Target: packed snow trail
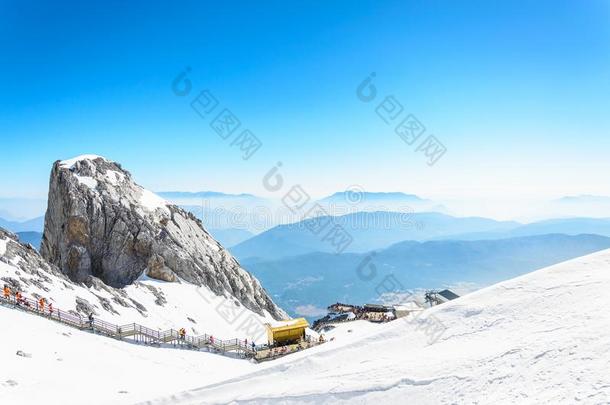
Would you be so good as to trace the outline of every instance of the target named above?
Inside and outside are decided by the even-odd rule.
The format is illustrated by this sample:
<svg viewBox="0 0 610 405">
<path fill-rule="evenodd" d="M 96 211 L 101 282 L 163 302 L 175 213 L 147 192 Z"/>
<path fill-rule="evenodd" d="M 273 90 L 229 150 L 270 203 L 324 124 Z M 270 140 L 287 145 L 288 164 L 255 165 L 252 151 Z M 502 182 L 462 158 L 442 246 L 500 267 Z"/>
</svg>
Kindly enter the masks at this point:
<svg viewBox="0 0 610 405">
<path fill-rule="evenodd" d="M 406 402 L 422 404 L 610 404 L 610 249 L 556 265 L 492 286 L 456 300 L 433 308 L 417 319 L 401 320 L 382 325 L 374 332 L 347 339 L 338 338 L 323 346 L 275 361 L 270 367 L 149 402 L 156 404 L 212 404 L 243 403 L 262 404 L 277 403 L 402 404 Z M 432 316 L 447 328 L 438 341 L 431 343 L 421 327 Z"/>
</svg>

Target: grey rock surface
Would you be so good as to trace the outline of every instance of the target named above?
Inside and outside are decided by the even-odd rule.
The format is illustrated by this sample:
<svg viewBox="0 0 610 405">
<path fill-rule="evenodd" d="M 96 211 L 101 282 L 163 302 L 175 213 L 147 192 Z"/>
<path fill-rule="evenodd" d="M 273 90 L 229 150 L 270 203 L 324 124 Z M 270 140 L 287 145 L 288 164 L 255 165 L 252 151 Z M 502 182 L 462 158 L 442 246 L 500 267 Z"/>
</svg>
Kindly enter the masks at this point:
<svg viewBox="0 0 610 405">
<path fill-rule="evenodd" d="M 55 161 L 51 174 L 44 233 L 41 248 L 41 255 L 75 282 L 84 282 L 94 277 L 113 287 L 120 288 L 133 283 L 143 275 L 171 282 L 184 282 L 206 286 L 218 295 L 234 297 L 247 308 L 259 314 L 266 310 L 276 319 L 286 318 L 286 314 L 276 306 L 256 278 L 242 268 L 235 258 L 207 233 L 201 222 L 194 215 L 166 202 L 156 195 L 136 184 L 129 173 L 118 164 L 101 157 L 88 156 L 66 161 Z"/>
</svg>

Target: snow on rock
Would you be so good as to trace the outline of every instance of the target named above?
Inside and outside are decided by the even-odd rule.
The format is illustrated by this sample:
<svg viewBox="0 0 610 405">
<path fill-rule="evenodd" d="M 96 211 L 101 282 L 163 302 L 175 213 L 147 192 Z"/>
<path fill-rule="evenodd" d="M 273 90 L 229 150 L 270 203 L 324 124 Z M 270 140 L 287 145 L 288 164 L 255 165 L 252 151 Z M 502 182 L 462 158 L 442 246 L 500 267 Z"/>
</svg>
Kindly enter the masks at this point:
<svg viewBox="0 0 610 405">
<path fill-rule="evenodd" d="M 157 195 L 146 189 L 142 189 L 142 195 L 139 201 L 141 205 L 150 211 L 154 211 L 157 209 L 161 209 L 168 213 L 170 213 L 166 206 L 168 203 L 163 199 Z"/>
<path fill-rule="evenodd" d="M 327 335 L 336 338 L 326 344 L 279 359 L 257 371 L 156 400 L 148 403 L 163 404 L 214 404 L 237 403 L 262 404 L 315 403 L 349 404 L 360 403 L 403 404 L 408 397 L 408 403 L 425 404 L 575 404 L 610 404 L 610 310 L 610 249 L 556 265 L 479 291 L 425 311 L 416 317 L 403 318 L 374 328 L 355 322 L 346 323 Z M 445 332 L 439 334 L 431 333 L 439 329 Z"/>
<path fill-rule="evenodd" d="M 125 176 L 124 174 L 117 171 L 112 170 L 108 170 L 105 174 L 105 178 L 112 184 L 116 186 L 118 185 L 125 180 Z"/>
<path fill-rule="evenodd" d="M 97 180 L 91 177 L 85 176 L 75 176 L 79 183 L 84 185 L 93 190 L 95 190 L 97 186 Z"/>
<path fill-rule="evenodd" d="M 61 161 L 59 163 L 62 167 L 70 169 L 71 168 L 73 168 L 76 163 L 85 160 L 93 160 L 100 159 L 104 160 L 106 159 L 102 157 L 97 155 L 89 154 L 84 154 L 86 155 L 81 155 L 74 158 L 69 159 Z"/>
<path fill-rule="evenodd" d="M 186 284 L 206 287 L 217 296 L 232 300 L 263 317 L 269 314 L 277 320 L 287 316 L 272 300 L 256 278 L 242 268 L 232 255 L 213 239 L 194 215 L 166 201 L 135 183 L 130 174 L 117 163 L 95 155 L 84 155 L 77 158 L 56 162 L 52 169 L 41 254 L 46 260 L 55 265 L 73 281 L 85 283 L 92 277 L 101 279 L 105 284 L 119 288 L 131 285 L 144 274 L 166 281 L 182 280 Z"/>
</svg>

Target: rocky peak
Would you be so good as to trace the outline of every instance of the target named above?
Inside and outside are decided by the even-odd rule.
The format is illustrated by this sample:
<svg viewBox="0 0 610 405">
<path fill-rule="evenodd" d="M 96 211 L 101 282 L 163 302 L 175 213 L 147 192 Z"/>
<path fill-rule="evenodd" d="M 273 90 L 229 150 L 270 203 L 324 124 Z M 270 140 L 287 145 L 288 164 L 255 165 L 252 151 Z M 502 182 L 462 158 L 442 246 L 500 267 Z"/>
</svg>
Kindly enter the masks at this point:
<svg viewBox="0 0 610 405">
<path fill-rule="evenodd" d="M 14 266 L 25 274 L 39 276 L 38 282 L 44 281 L 48 281 L 48 275 L 55 275 L 69 282 L 68 278 L 59 271 L 56 267 L 49 264 L 45 261 L 31 245 L 19 243 L 18 236 L 4 229 L 0 228 L 0 262 Z M 20 281 L 16 279 L 8 278 L 2 271 L 0 279 L 6 284 L 10 286 L 13 291 L 23 291 Z"/>
<path fill-rule="evenodd" d="M 265 311 L 278 320 L 286 314 L 274 304 L 257 279 L 243 269 L 232 255 L 212 238 L 194 215 L 166 201 L 135 183 L 130 173 L 116 163 L 99 156 L 86 155 L 68 160 L 55 162 L 51 173 L 48 202 L 41 252 L 42 256 L 76 282 L 83 282 L 93 275 L 112 287 L 122 287 L 131 284 L 144 274 L 169 282 L 183 281 L 197 285 L 205 285 L 218 295 L 232 296 L 246 307 L 261 315 Z"/>
</svg>

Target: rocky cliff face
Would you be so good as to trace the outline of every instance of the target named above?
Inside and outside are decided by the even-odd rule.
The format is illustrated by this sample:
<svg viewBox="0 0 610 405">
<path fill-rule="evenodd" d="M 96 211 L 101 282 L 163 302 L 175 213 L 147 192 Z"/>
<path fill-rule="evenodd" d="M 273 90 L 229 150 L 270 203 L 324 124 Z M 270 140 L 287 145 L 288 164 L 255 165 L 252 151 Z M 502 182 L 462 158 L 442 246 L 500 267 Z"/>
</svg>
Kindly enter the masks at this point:
<svg viewBox="0 0 610 405">
<path fill-rule="evenodd" d="M 123 287 L 132 283 L 144 274 L 169 282 L 184 281 L 197 285 L 205 285 L 216 294 L 233 297 L 250 310 L 262 315 L 266 311 L 276 319 L 285 317 L 285 313 L 274 304 L 257 279 L 240 267 L 235 258 L 210 236 L 196 217 L 180 208 L 167 202 L 134 182 L 130 174 L 118 164 L 101 157 L 88 155 L 65 161 L 56 161 L 52 169 L 41 254 L 46 260 L 55 265 L 73 281 L 82 282 L 93 276 L 114 287 Z"/>
<path fill-rule="evenodd" d="M 55 305 L 62 304 L 62 309 L 85 316 L 90 314 L 112 316 L 118 313 L 113 305 L 127 309 L 138 311 L 144 316 L 147 309 L 131 298 L 124 290 L 113 288 L 106 285 L 97 278 L 91 277 L 86 280 L 87 285 L 73 282 L 55 266 L 49 263 L 29 244 L 24 244 L 19 241 L 18 236 L 0 228 L 0 280 L 14 292 L 19 291 L 27 297 L 37 299 L 44 297 L 47 301 Z M 163 293 L 153 287 L 145 287 L 155 298 Z"/>
</svg>

